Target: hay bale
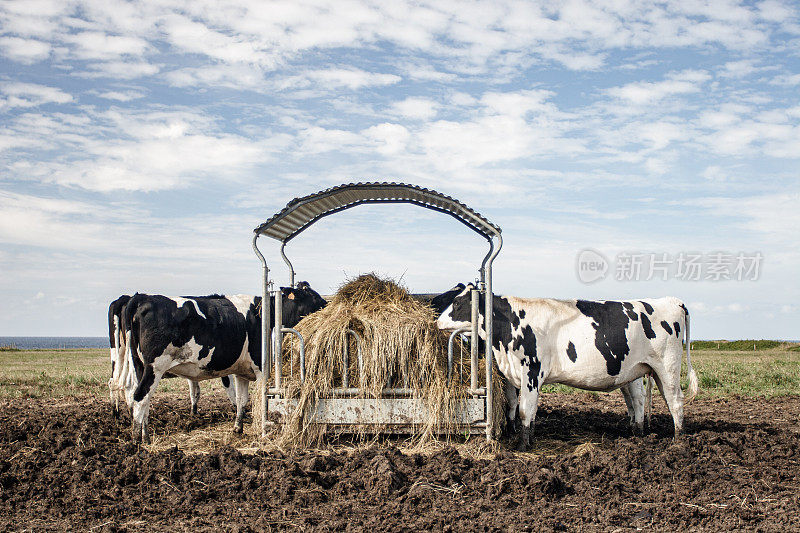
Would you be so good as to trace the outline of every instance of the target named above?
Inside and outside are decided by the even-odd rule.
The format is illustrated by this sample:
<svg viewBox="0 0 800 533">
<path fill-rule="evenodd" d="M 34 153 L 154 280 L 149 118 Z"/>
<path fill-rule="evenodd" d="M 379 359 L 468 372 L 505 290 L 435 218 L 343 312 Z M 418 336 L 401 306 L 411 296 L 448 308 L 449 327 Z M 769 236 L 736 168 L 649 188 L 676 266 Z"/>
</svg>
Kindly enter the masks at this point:
<svg viewBox="0 0 800 533">
<path fill-rule="evenodd" d="M 409 296 L 408 292 L 396 282 L 367 273 L 345 283 L 325 308 L 304 318 L 294 327 L 304 336 L 306 347 L 306 381 L 301 385 L 296 372 L 290 372 L 289 361 L 299 361 L 298 347 L 288 335 L 284 340 L 284 382 L 288 396 L 299 399 L 298 409 L 285 421 L 281 439 L 283 445 L 312 445 L 319 442 L 325 431 L 324 427 L 311 425 L 308 414 L 318 399 L 326 396 L 333 388 L 342 386 L 344 366 L 341 355 L 346 345 L 350 354 L 348 369 L 350 387 L 359 387 L 367 397 L 378 397 L 386 387 L 407 387 L 413 389 L 415 397 L 421 398 L 431 416 L 414 434 L 420 444 L 438 434 L 454 433 L 452 419 L 467 395 L 470 375 L 468 349 L 462 363 L 456 356 L 453 384 L 446 384 L 448 335 L 437 328 L 435 310 Z M 359 376 L 354 340 L 346 335 L 348 328 L 356 331 L 362 339 L 363 375 Z M 502 413 L 503 395 L 499 387 L 495 385 L 496 413 Z M 481 382 L 485 382 L 484 372 L 480 372 Z"/>
</svg>

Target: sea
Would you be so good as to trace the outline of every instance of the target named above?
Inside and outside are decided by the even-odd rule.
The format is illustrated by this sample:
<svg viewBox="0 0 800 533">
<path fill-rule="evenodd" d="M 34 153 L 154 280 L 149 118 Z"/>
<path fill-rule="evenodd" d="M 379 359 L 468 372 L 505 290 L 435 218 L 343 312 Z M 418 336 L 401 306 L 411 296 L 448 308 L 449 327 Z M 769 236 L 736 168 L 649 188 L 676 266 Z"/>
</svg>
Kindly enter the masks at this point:
<svg viewBox="0 0 800 533">
<path fill-rule="evenodd" d="M 70 349 L 109 348 L 109 341 L 108 337 L 0 337 L 0 347 L 14 347 L 22 350 L 41 349 L 57 350 Z"/>
</svg>

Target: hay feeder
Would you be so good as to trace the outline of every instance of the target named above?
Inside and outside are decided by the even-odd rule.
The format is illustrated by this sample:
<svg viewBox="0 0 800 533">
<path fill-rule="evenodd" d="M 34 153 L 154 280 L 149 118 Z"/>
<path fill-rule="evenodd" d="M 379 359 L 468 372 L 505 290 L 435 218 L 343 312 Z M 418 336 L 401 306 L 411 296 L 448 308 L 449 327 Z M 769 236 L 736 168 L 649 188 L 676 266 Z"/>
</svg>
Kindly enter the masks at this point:
<svg viewBox="0 0 800 533">
<path fill-rule="evenodd" d="M 297 400 L 288 394 L 283 371 L 297 372 L 293 379 L 307 380 L 302 336 L 298 331 L 288 328 L 271 328 L 269 306 L 274 306 L 275 324 L 282 323 L 282 299 L 274 296 L 280 291 L 274 290 L 267 261 L 258 246 L 258 237 L 265 236 L 281 242 L 280 255 L 288 267 L 290 287 L 295 285 L 295 271 L 285 252 L 286 244 L 306 229 L 324 217 L 363 204 L 407 203 L 449 215 L 486 239 L 490 247 L 479 268 L 480 283 L 472 295 L 472 323 L 470 327 L 451 332 L 448 347 L 448 381 L 453 370 L 453 341 L 460 333 L 476 338 L 479 325 L 479 292 L 492 295 L 492 264 L 502 246 L 501 229 L 487 219 L 455 199 L 432 190 L 400 183 L 358 183 L 338 186 L 290 201 L 288 205 L 254 230 L 253 248 L 262 265 L 263 310 L 262 315 L 262 339 L 272 340 L 261 344 L 261 374 L 258 380 L 262 435 L 267 433 L 269 412 L 288 416 L 297 405 Z M 412 389 L 399 384 L 384 388 L 377 398 L 354 386 L 345 372 L 340 386 L 331 388 L 327 395 L 318 399 L 310 416 L 311 422 L 346 432 L 350 427 L 362 432 L 371 426 L 382 432 L 411 433 L 426 422 L 430 414 L 425 405 Z M 479 374 L 478 342 L 471 342 L 470 382 L 467 396 L 447 426 L 458 433 L 485 434 L 490 441 L 496 433 L 498 422 L 493 411 L 492 350 L 488 349 L 484 355 L 485 372 Z M 343 368 L 349 368 L 348 358 L 354 358 L 360 375 L 362 363 L 362 340 L 357 332 L 350 331 L 355 349 L 329 356 L 343 358 Z M 298 363 L 286 361 L 282 348 L 284 334 L 291 334 L 298 338 L 300 346 Z M 492 334 L 492 298 L 484 298 L 486 307 L 483 314 L 488 339 Z"/>
</svg>

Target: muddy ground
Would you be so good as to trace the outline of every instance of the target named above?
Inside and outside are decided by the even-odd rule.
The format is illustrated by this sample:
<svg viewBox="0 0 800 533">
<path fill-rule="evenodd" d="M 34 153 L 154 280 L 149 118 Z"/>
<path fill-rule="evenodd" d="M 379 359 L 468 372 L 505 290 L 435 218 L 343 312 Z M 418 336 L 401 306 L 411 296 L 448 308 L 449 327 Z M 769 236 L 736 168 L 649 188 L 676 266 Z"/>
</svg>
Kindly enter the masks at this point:
<svg viewBox="0 0 800 533">
<path fill-rule="evenodd" d="M 254 531 L 281 529 L 331 530 L 580 530 L 721 530 L 776 531 L 800 530 L 800 397 L 770 399 L 734 398 L 699 398 L 687 407 L 687 436 L 678 444 L 671 441 L 671 423 L 662 407 L 655 417 L 655 432 L 645 437 L 630 436 L 621 395 L 549 394 L 543 398 L 537 422 L 535 453 L 520 454 L 504 450 L 482 459 L 467 446 L 446 447 L 432 454 L 403 454 L 393 442 L 367 447 L 333 447 L 313 452 L 241 452 L 226 446 L 204 455 L 175 449 L 151 452 L 129 442 L 129 419 L 112 420 L 107 404 L 91 397 L 60 400 L 25 399 L 0 401 L 0 531 L 45 530 L 138 531 L 150 530 L 195 531 L 215 530 Z M 195 429 L 232 421 L 232 409 L 222 398 L 204 398 L 201 415 L 191 416 L 184 397 L 162 395 L 154 404 L 151 420 L 154 433 Z"/>
</svg>

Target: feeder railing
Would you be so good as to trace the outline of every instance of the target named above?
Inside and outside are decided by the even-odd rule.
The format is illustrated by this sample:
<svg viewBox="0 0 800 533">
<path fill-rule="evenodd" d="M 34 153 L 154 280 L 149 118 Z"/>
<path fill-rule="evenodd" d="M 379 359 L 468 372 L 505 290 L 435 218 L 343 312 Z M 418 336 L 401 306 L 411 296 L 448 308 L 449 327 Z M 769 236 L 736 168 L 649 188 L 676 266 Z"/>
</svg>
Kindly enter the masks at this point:
<svg viewBox="0 0 800 533">
<path fill-rule="evenodd" d="M 305 381 L 306 372 L 305 369 L 305 345 L 303 336 L 300 332 L 292 328 L 285 327 L 281 329 L 282 333 L 290 333 L 296 336 L 299 342 L 299 371 L 301 384 Z M 292 350 L 290 358 L 290 373 L 294 367 L 294 353 Z"/>
<path fill-rule="evenodd" d="M 465 327 L 459 328 L 453 331 L 449 337 L 448 342 L 448 350 L 447 373 L 447 381 L 448 385 L 451 383 L 453 371 L 453 347 L 456 336 L 466 333 L 471 333 L 472 329 L 472 326 L 467 326 Z M 471 389 L 475 389 L 475 385 L 471 385 Z M 471 375 L 476 372 L 471 371 Z"/>
</svg>

